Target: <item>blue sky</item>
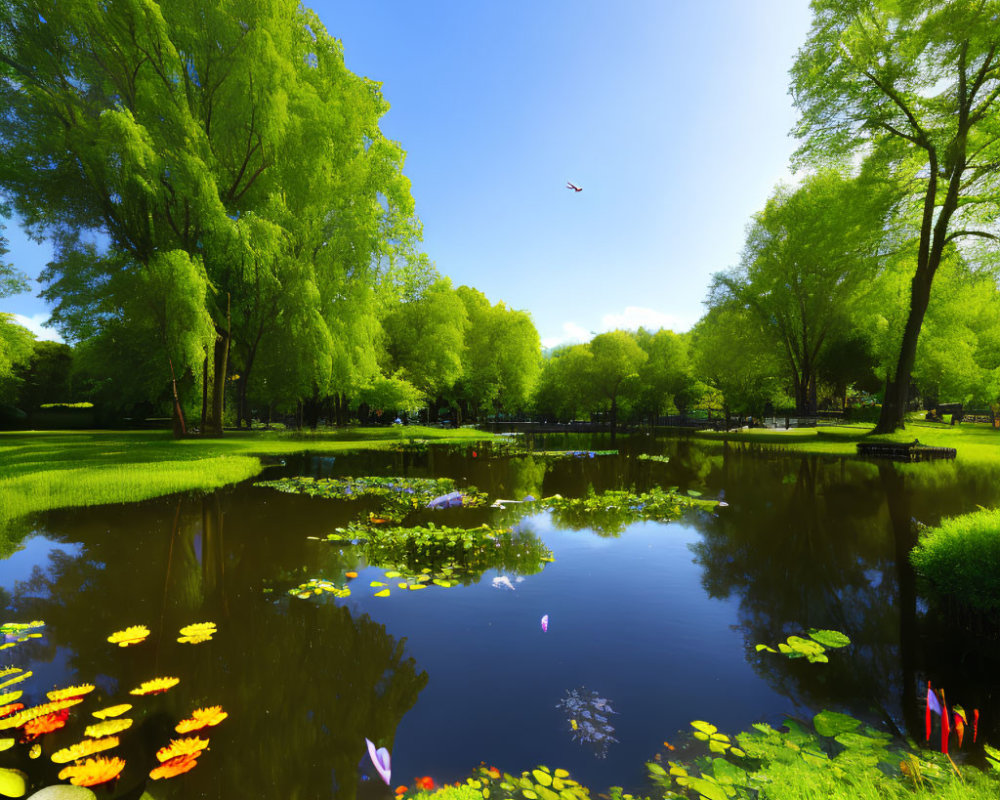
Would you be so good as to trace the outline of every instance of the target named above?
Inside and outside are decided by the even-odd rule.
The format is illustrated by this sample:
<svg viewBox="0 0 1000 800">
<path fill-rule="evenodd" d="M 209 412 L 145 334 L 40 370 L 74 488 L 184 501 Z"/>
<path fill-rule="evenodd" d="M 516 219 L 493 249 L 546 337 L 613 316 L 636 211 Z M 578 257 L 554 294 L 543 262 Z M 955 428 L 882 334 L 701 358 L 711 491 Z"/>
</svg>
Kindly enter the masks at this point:
<svg viewBox="0 0 1000 800">
<path fill-rule="evenodd" d="M 406 171 L 424 228 L 424 250 L 444 275 L 482 291 L 490 300 L 530 312 L 546 345 L 589 338 L 591 332 L 642 325 L 685 330 L 700 317 L 711 274 L 737 263 L 746 224 L 780 180 L 789 180 L 788 160 L 796 145 L 788 133 L 797 119 L 788 94 L 788 72 L 797 49 L 804 43 L 810 20 L 807 0 L 629 0 L 620 4 L 594 0 L 509 0 L 503 2 L 368 0 L 315 0 L 312 4 L 329 31 L 343 42 L 346 64 L 354 72 L 380 82 L 391 108 L 381 128 L 407 150 Z M 50 253 L 9 225 L 10 259 L 28 274 L 37 275 Z M 35 292 L 1 300 L 0 309 L 40 322 L 49 313 Z M 568 180 L 584 188 L 580 194 L 565 188 Z"/>
</svg>

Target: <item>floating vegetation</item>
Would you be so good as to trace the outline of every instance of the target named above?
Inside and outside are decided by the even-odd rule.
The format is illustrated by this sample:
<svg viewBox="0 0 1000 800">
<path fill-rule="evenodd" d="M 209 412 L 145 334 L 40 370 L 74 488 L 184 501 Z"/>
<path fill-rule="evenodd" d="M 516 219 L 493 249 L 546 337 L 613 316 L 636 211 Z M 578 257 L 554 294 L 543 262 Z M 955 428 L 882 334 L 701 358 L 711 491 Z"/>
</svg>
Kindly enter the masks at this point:
<svg viewBox="0 0 1000 800">
<path fill-rule="evenodd" d="M 146 626 L 140 625 L 136 625 L 113 633 L 107 637 L 107 641 L 120 647 L 126 647 L 143 642 L 150 635 L 150 631 Z"/>
<path fill-rule="evenodd" d="M 96 738 L 113 735 L 128 729 L 133 724 L 133 720 L 128 718 L 106 720 L 89 726 L 85 730 L 85 736 Z"/>
<path fill-rule="evenodd" d="M 83 702 L 95 689 L 94 684 L 81 684 L 47 691 L 49 702 L 28 708 L 12 701 L 22 696 L 22 690 L 16 690 L 0 695 L 0 730 L 20 729 L 19 735 L 0 738 L 0 751 L 10 750 L 20 743 L 23 747 L 19 756 L 25 764 L 42 756 L 48 740 L 37 740 L 42 736 L 66 727 L 73 707 Z M 119 734 L 133 727 L 133 719 L 106 719 L 120 716 L 132 708 L 132 704 L 117 704 L 90 712 L 101 722 L 86 725 L 83 740 L 50 754 L 52 763 L 68 765 L 58 773 L 60 780 L 68 780 L 76 787 L 94 786 L 112 781 L 122 772 L 126 762 L 123 758 L 89 757 L 120 745 Z M 207 739 L 188 737 L 174 740 L 156 753 L 164 763 L 156 769 L 156 777 L 168 777 L 188 771 L 197 763 L 197 758 L 209 744 Z M 190 718 L 177 723 L 176 731 L 184 733 L 216 725 L 228 716 L 219 705 L 195 710 Z M 28 791 L 29 777 L 16 769 L 0 768 L 0 796 L 22 797 Z M 165 691 L 180 682 L 177 677 L 161 677 L 144 683 L 131 694 L 152 695 Z M 69 791 L 67 787 L 47 786 L 33 796 L 93 796 L 82 789 Z M 210 637 L 216 628 L 215 623 L 198 623 L 181 630 L 190 636 Z M 33 676 L 31 672 L 11 666 L 0 670 L 0 678 L 21 682 Z M 142 637 L 150 633 L 141 625 L 119 632 L 123 639 L 133 639 L 136 629 L 142 628 Z M 8 628 L 21 633 L 32 630 L 43 623 L 32 623 L 23 627 L 8 623 Z"/>
<path fill-rule="evenodd" d="M 82 684 L 84 685 L 73 686 L 62 689 L 54 690 L 47 692 L 47 696 L 50 701 L 54 701 L 77 697 L 81 697 L 93 691 L 95 687 L 93 684 Z"/>
<path fill-rule="evenodd" d="M 8 679 L 0 684 L 0 689 L 19 683 L 29 678 L 34 674 L 30 671 L 27 671 Z"/>
<path fill-rule="evenodd" d="M 516 777 L 509 773 L 502 773 L 495 767 L 480 766 L 459 788 L 488 800 L 589 800 L 589 790 L 570 777 L 570 773 L 562 768 L 553 770 L 543 765 L 532 770 L 522 772 L 520 777 Z"/>
<path fill-rule="evenodd" d="M 40 638 L 42 634 L 37 629 L 44 627 L 45 623 L 42 621 L 34 621 L 26 623 L 7 622 L 0 624 L 0 636 L 4 642 L 0 645 L 0 649 L 6 649 L 27 641 L 33 638 Z"/>
<path fill-rule="evenodd" d="M 290 477 L 272 481 L 261 481 L 254 484 L 275 489 L 282 492 L 342 500 L 353 500 L 368 497 L 379 498 L 381 506 L 380 516 L 391 518 L 427 506 L 433 499 L 458 492 L 454 479 L 446 478 L 414 478 L 370 476 L 335 478 Z M 470 486 L 460 490 L 461 505 L 468 507 L 479 507 L 487 504 L 487 495 Z"/>
<path fill-rule="evenodd" d="M 53 732 L 62 728 L 66 725 L 69 715 L 69 709 L 65 709 L 60 711 L 45 715 L 28 721 L 22 726 L 23 738 L 26 741 L 30 741 L 42 735 Z"/>
<path fill-rule="evenodd" d="M 77 786 L 93 786 L 111 781 L 119 775 L 127 762 L 120 758 L 113 758 L 99 757 L 94 759 L 89 759 L 80 764 L 76 764 L 66 767 L 59 772 L 58 776 L 60 780 L 69 779 L 71 784 Z"/>
<path fill-rule="evenodd" d="M 99 719 L 104 719 L 112 717 L 116 717 L 132 709 L 132 704 L 118 704 L 107 708 L 92 712 L 93 716 Z"/>
<path fill-rule="evenodd" d="M 216 623 L 206 622 L 204 623 L 198 623 L 186 626 L 180 629 L 181 636 L 176 640 L 180 643 L 190 643 L 195 644 L 210 641 L 212 637 L 217 631 Z"/>
<path fill-rule="evenodd" d="M 568 450 L 564 451 L 536 451 L 531 454 L 547 458 L 573 458 L 580 459 L 620 455 L 618 450 Z"/>
<path fill-rule="evenodd" d="M 639 494 L 625 490 L 613 490 L 597 493 L 592 490 L 582 498 L 566 498 L 556 495 L 538 501 L 539 505 L 552 511 L 554 522 L 562 527 L 578 530 L 591 529 L 603 535 L 619 535 L 627 525 L 642 521 L 670 521 L 678 519 L 688 510 L 698 508 L 707 509 L 715 506 L 717 502 L 696 499 L 654 486 L 650 491 Z"/>
<path fill-rule="evenodd" d="M 318 596 L 328 593 L 341 598 L 350 596 L 351 590 L 346 586 L 341 587 L 328 580 L 323 579 L 313 578 L 293 588 L 288 590 L 289 594 L 301 599 L 308 599 L 314 596 Z"/>
<path fill-rule="evenodd" d="M 695 730 L 693 735 L 695 739 L 706 743 L 711 753 L 724 754 L 729 750 L 734 755 L 741 757 L 746 756 L 742 750 L 734 746 L 729 736 L 719 732 L 717 727 L 705 721 L 696 720 L 690 723 Z"/>
<path fill-rule="evenodd" d="M 74 745 L 59 750 L 52 754 L 51 759 L 54 763 L 59 764 L 77 760 L 96 753 L 118 746 L 121 742 L 117 736 L 107 736 L 99 739 L 86 739 Z"/>
<path fill-rule="evenodd" d="M 33 719 L 57 712 L 83 702 L 83 698 L 78 697 L 56 701 L 22 710 L 11 716 L 0 719 L 0 730 L 3 730 L 20 727 Z"/>
<path fill-rule="evenodd" d="M 175 726 L 175 730 L 179 733 L 183 734 L 192 732 L 217 725 L 228 717 L 228 713 L 222 710 L 222 706 L 212 706 L 212 707 L 197 709 L 193 711 L 191 717 L 180 722 Z"/>
<path fill-rule="evenodd" d="M 761 652 L 780 653 L 792 659 L 805 658 L 811 663 L 827 663 L 829 659 L 826 654 L 826 649 L 835 649 L 845 647 L 851 643 L 849 637 L 839 631 L 816 629 L 810 629 L 806 632 L 808 639 L 798 636 L 788 636 L 786 643 L 780 643 L 777 650 L 765 644 L 756 644 L 756 651 Z"/>
<path fill-rule="evenodd" d="M 178 757 L 186 757 L 197 758 L 208 746 L 209 740 L 196 737 L 186 737 L 182 739 L 171 740 L 170 744 L 159 749 L 156 754 L 157 759 L 161 762 L 165 762 Z"/>
<path fill-rule="evenodd" d="M 198 764 L 196 756 L 179 756 L 168 761 L 164 762 L 150 772 L 149 777 L 154 780 L 175 777 L 191 770 Z"/>
<path fill-rule="evenodd" d="M 142 696 L 143 695 L 163 693 L 179 683 L 179 678 L 173 677 L 160 677 L 142 683 L 139 687 L 130 690 L 130 694 Z"/>
<path fill-rule="evenodd" d="M 637 460 L 651 461 L 663 463 L 668 463 L 671 459 L 667 456 L 661 455 L 657 455 L 642 453 L 637 456 Z"/>
<path fill-rule="evenodd" d="M 599 696 L 597 692 L 582 688 L 567 690 L 566 696 L 555 706 L 563 711 L 567 719 L 567 725 L 573 740 L 590 746 L 597 758 L 605 758 L 610 744 L 619 741 L 612 735 L 615 729 L 609 720 L 609 715 L 617 713 L 612 709 L 608 700 Z"/>
</svg>

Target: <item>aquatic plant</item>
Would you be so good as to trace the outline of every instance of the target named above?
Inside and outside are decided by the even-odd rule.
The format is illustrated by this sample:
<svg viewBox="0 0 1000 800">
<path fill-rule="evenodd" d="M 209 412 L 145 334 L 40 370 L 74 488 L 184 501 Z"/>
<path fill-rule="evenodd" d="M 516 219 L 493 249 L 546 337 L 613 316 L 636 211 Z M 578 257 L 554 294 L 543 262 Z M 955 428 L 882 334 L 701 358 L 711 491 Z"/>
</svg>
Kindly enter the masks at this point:
<svg viewBox="0 0 1000 800">
<path fill-rule="evenodd" d="M 712 730 L 707 739 L 699 735 L 715 727 L 702 721 L 692 722 L 696 739 L 708 744 L 708 753 L 683 762 L 659 753 L 647 765 L 649 777 L 665 797 L 716 800 L 767 798 L 790 800 L 806 797 L 853 798 L 955 797 L 989 797 L 998 789 L 997 771 L 987 775 L 975 769 L 960 770 L 947 756 L 912 748 L 846 714 L 824 710 L 813 717 L 811 726 L 801 721 L 787 718 L 779 731 L 766 724 L 755 724 L 752 731 L 737 734 L 735 747 L 729 737 Z"/>
<path fill-rule="evenodd" d="M 182 635 L 176 640 L 180 643 L 190 643 L 195 644 L 210 641 L 217 630 L 215 623 L 209 622 L 192 624 L 181 628 L 179 632 Z"/>
<path fill-rule="evenodd" d="M 613 735 L 615 728 L 610 722 L 609 715 L 616 714 L 607 699 L 599 696 L 597 692 L 582 688 L 567 690 L 566 696 L 555 706 L 564 712 L 567 720 L 567 727 L 573 740 L 590 746 L 596 758 L 605 758 L 610 744 L 618 741 Z M 547 616 L 543 622 L 547 623 Z"/>
<path fill-rule="evenodd" d="M 301 599 L 307 599 L 314 596 L 318 596 L 328 593 L 341 598 L 350 596 L 351 590 L 347 586 L 341 587 L 325 579 L 313 578 L 294 587 L 288 590 L 288 594 Z"/>
<path fill-rule="evenodd" d="M 86 761 L 63 768 L 58 775 L 60 780 L 69 779 L 71 784 L 77 786 L 94 786 L 111 781 L 119 775 L 127 762 L 120 758 L 113 758 L 99 757 L 94 759 L 87 759 Z"/>
<path fill-rule="evenodd" d="M 647 453 L 642 453 L 637 456 L 638 461 L 639 460 L 651 461 L 663 463 L 667 463 L 671 460 L 668 456 L 648 454 Z"/>
<path fill-rule="evenodd" d="M 569 458 L 582 459 L 609 456 L 615 456 L 619 455 L 619 450 L 600 450 L 596 451 L 590 450 L 566 450 L 564 451 L 534 451 L 531 455 L 547 458 Z"/>
<path fill-rule="evenodd" d="M 150 631 L 146 626 L 140 625 L 136 625 L 113 633 L 106 638 L 109 643 L 116 644 L 120 647 L 128 647 L 143 642 L 150 635 Z"/>
<path fill-rule="evenodd" d="M 537 500 L 537 505 L 552 511 L 553 520 L 558 526 L 578 530 L 590 529 L 602 535 L 619 535 L 628 525 L 642 521 L 670 521 L 678 519 L 687 511 L 693 509 L 711 509 L 718 504 L 714 501 L 700 500 L 655 486 L 647 492 L 637 493 L 626 490 L 610 490 L 598 493 L 591 488 L 583 498 L 567 498 L 557 495 Z"/>
<path fill-rule="evenodd" d="M 130 694 L 137 695 L 158 694 L 166 691 L 179 683 L 179 678 L 173 677 L 159 677 L 149 681 L 145 681 L 137 688 L 130 690 Z"/>
<path fill-rule="evenodd" d="M 835 649 L 845 647 L 851 643 L 850 638 L 839 631 L 816 629 L 809 629 L 806 633 L 809 639 L 794 635 L 788 637 L 786 643 L 780 643 L 777 650 L 766 644 L 756 644 L 756 652 L 780 653 L 791 659 L 805 658 L 811 663 L 827 663 L 829 659 L 826 654 L 826 649 Z"/>
<path fill-rule="evenodd" d="M 228 717 L 228 713 L 224 711 L 221 706 L 216 705 L 211 707 L 205 708 L 195 709 L 190 718 L 181 721 L 174 727 L 177 732 L 182 734 L 196 731 L 208 727 L 214 727 Z"/>
<path fill-rule="evenodd" d="M 377 498 L 380 503 L 380 514 L 392 516 L 423 508 L 436 498 L 458 491 L 454 480 L 447 478 L 414 478 L 369 476 L 333 478 L 292 477 L 269 481 L 258 481 L 253 485 L 275 489 L 281 492 L 340 500 L 352 500 L 371 497 Z M 468 507 L 477 507 L 485 505 L 488 499 L 487 495 L 470 486 L 460 489 L 461 505 Z"/>
</svg>

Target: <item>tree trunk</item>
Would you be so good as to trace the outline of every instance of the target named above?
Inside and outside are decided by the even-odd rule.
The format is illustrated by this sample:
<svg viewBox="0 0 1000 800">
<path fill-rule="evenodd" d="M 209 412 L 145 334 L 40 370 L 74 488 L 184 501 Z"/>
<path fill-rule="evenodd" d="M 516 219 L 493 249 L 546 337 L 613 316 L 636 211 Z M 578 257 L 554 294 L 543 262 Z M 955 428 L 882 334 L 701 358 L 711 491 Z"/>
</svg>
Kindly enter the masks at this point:
<svg viewBox="0 0 1000 800">
<path fill-rule="evenodd" d="M 207 422 L 208 410 L 208 386 L 209 382 L 208 359 L 207 354 L 203 361 L 202 404 L 200 422 L 200 433 L 204 437 Z"/>
<path fill-rule="evenodd" d="M 186 426 L 182 407 L 181 406 L 177 389 L 177 382 L 172 359 L 168 355 L 168 362 L 170 370 L 173 401 L 174 401 L 172 426 L 174 438 L 182 438 L 186 436 Z"/>
<path fill-rule="evenodd" d="M 215 344 L 214 353 L 211 415 L 205 433 L 210 436 L 223 436 L 223 426 L 225 391 L 228 363 L 229 346 L 231 338 L 231 328 L 230 311 L 227 294 L 227 328 L 223 331 L 217 329 L 217 336 Z"/>
</svg>

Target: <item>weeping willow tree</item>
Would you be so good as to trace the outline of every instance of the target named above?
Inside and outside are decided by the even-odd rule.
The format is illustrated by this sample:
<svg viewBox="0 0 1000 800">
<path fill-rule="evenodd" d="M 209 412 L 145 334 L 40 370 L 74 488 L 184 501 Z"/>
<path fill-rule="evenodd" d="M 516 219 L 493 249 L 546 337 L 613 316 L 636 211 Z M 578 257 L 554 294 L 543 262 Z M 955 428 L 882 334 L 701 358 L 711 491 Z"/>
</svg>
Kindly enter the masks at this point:
<svg viewBox="0 0 1000 800">
<path fill-rule="evenodd" d="M 58 251 L 45 276 L 63 334 L 75 341 L 87 336 L 80 308 L 103 305 L 103 317 L 157 327 L 158 355 L 147 363 L 168 381 L 200 373 L 206 390 L 204 430 L 220 434 L 230 359 L 248 382 L 262 341 L 279 333 L 297 354 L 332 341 L 320 303 L 322 282 L 374 281 L 378 260 L 406 250 L 419 234 L 400 146 L 383 138 L 377 123 L 388 107 L 376 83 L 355 75 L 345 67 L 341 45 L 298 0 L 174 0 L 162 4 L 149 0 L 0 0 L 0 188 L 33 234 L 53 237 Z M 326 388 L 334 357 L 329 348 L 302 359 L 296 373 L 302 381 Z M 123 272 L 133 277 L 124 296 L 111 293 Z M 184 271 L 181 283 L 160 279 L 167 267 Z M 132 289 L 144 293 L 144 303 L 133 303 Z"/>
</svg>

